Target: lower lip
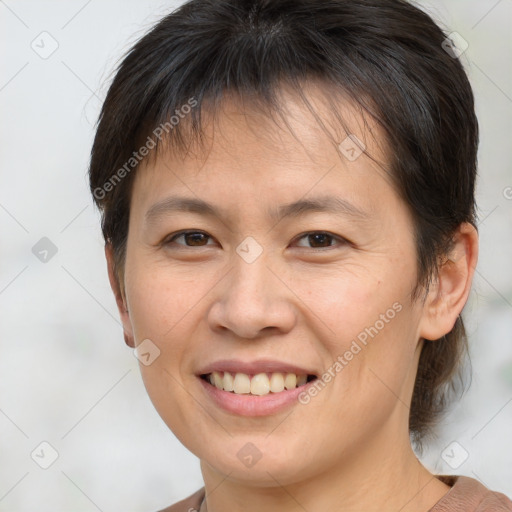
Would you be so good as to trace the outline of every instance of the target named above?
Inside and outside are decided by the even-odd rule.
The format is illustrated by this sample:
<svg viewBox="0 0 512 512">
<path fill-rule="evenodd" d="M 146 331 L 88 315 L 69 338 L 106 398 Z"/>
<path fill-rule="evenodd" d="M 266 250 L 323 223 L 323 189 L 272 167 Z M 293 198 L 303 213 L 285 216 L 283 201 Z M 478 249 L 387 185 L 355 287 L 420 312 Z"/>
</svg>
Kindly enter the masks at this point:
<svg viewBox="0 0 512 512">
<path fill-rule="evenodd" d="M 306 391 L 316 380 L 291 390 L 287 390 L 277 393 L 270 393 L 262 396 L 258 396 L 247 394 L 239 394 L 218 389 L 203 379 L 198 377 L 203 388 L 216 405 L 229 412 L 234 414 L 253 417 L 270 415 L 281 411 L 289 407 L 293 404 L 299 404 L 298 397 L 302 392 Z"/>
</svg>

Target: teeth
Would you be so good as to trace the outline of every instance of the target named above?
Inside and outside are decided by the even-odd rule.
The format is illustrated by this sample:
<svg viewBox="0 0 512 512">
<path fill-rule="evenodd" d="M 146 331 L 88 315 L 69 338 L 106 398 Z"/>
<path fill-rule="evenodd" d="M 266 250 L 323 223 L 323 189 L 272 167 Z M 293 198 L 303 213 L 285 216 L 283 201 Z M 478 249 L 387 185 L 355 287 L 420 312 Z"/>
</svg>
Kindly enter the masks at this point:
<svg viewBox="0 0 512 512">
<path fill-rule="evenodd" d="M 233 376 L 229 373 L 228 372 L 224 372 L 223 382 L 220 386 L 216 386 L 220 389 L 224 389 L 226 391 L 234 391 L 234 380 Z"/>
<path fill-rule="evenodd" d="M 237 394 L 247 394 L 251 392 L 251 384 L 249 376 L 245 374 L 240 373 L 236 373 L 234 380 L 234 392 Z"/>
<path fill-rule="evenodd" d="M 284 385 L 287 390 L 296 388 L 297 380 L 297 378 L 295 374 L 288 373 L 285 378 L 284 381 Z"/>
<path fill-rule="evenodd" d="M 307 375 L 299 375 L 301 376 L 297 376 L 297 380 L 296 382 L 297 386 L 300 386 L 306 384 L 307 380 Z"/>
<path fill-rule="evenodd" d="M 284 377 L 282 373 L 274 373 L 271 375 L 270 382 L 270 390 L 275 393 L 280 392 L 284 390 Z"/>
<path fill-rule="evenodd" d="M 307 383 L 307 375 L 298 375 L 291 373 L 282 374 L 278 372 L 269 374 L 265 373 L 260 373 L 252 376 L 242 373 L 237 373 L 234 375 L 228 372 L 221 372 L 215 371 L 208 375 L 208 381 L 217 388 L 223 390 L 240 394 L 250 394 L 260 396 L 266 395 L 270 393 L 278 393 L 285 390 L 294 389 Z"/>
<path fill-rule="evenodd" d="M 212 373 L 214 382 L 212 383 L 217 387 L 222 387 L 223 385 L 223 378 L 220 374 L 220 373 L 216 371 Z"/>
<path fill-rule="evenodd" d="M 267 395 L 270 391 L 270 384 L 268 376 L 264 372 L 256 375 L 251 379 L 250 386 L 250 390 L 251 394 L 256 395 Z"/>
</svg>

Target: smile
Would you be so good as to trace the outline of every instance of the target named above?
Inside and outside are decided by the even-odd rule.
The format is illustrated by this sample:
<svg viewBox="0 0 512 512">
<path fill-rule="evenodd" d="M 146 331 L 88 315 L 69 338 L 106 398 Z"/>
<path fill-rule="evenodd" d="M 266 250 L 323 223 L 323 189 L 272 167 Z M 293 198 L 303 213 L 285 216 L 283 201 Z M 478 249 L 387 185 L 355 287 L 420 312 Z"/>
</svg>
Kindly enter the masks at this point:
<svg viewBox="0 0 512 512">
<path fill-rule="evenodd" d="M 224 372 L 214 371 L 210 373 L 201 375 L 202 379 L 208 382 L 217 389 L 240 395 L 250 394 L 248 395 L 263 396 L 272 393 L 280 393 L 286 390 L 291 390 L 302 386 L 311 381 L 316 379 L 315 375 L 276 372 L 270 373 L 260 373 L 253 375 L 239 372 L 233 373 L 225 371 Z"/>
</svg>

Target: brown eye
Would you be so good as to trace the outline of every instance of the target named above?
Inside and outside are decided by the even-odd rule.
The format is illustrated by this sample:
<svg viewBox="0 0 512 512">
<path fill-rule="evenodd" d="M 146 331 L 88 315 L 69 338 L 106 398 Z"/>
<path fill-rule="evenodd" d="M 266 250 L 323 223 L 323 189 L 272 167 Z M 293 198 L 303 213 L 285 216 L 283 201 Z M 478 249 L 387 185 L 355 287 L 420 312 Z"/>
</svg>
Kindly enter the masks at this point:
<svg viewBox="0 0 512 512">
<path fill-rule="evenodd" d="M 206 246 L 208 241 L 211 237 L 205 233 L 198 231 L 184 231 L 176 234 L 166 241 L 165 244 L 166 245 L 170 244 L 175 241 L 182 238 L 186 243 L 178 243 L 178 245 L 184 245 L 187 247 L 202 246 Z"/>
<path fill-rule="evenodd" d="M 311 232 L 303 235 L 298 239 L 301 240 L 305 239 L 309 245 L 297 244 L 301 247 L 309 247 L 314 249 L 332 247 L 336 241 L 340 242 L 342 245 L 345 241 L 341 238 L 326 232 Z"/>
</svg>

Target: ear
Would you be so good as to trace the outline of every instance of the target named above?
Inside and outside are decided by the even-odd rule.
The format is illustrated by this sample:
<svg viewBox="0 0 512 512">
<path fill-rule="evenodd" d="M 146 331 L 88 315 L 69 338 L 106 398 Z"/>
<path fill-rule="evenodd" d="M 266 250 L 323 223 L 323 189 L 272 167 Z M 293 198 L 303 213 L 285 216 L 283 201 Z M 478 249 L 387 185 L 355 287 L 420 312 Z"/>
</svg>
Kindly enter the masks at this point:
<svg viewBox="0 0 512 512">
<path fill-rule="evenodd" d="M 122 287 L 120 285 L 118 277 L 115 271 L 114 262 L 114 251 L 111 243 L 107 242 L 105 245 L 105 254 L 107 262 L 108 274 L 111 287 L 114 294 L 123 327 L 123 331 L 125 343 L 130 347 L 134 348 L 135 346 L 133 332 L 126 300 Z"/>
<path fill-rule="evenodd" d="M 428 340 L 438 340 L 451 331 L 468 298 L 478 257 L 478 234 L 476 229 L 472 224 L 464 223 L 459 226 L 453 237 L 454 243 L 450 252 L 440 264 L 438 278 L 432 284 L 424 304 L 419 333 L 420 338 Z"/>
</svg>

